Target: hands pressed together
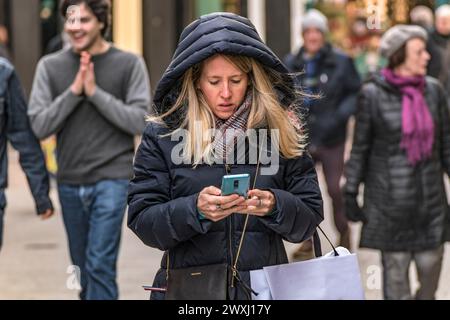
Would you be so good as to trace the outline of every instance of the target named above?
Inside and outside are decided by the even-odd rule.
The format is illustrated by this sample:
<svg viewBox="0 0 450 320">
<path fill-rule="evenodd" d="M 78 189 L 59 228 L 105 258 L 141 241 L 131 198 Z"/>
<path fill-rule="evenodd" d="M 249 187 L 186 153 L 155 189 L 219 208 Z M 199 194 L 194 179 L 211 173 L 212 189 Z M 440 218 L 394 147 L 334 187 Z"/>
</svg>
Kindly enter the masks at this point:
<svg viewBox="0 0 450 320">
<path fill-rule="evenodd" d="M 233 213 L 246 214 L 258 216 L 265 216 L 273 212 L 276 203 L 275 198 L 272 192 L 255 189 L 248 192 L 248 198 L 246 199 L 242 196 L 235 194 L 227 196 L 221 196 L 221 189 L 211 186 L 202 190 L 199 195 L 197 202 L 197 209 L 208 219 L 215 222 L 222 220 Z"/>
<path fill-rule="evenodd" d="M 94 95 L 96 88 L 96 82 L 93 62 L 91 62 L 91 56 L 88 52 L 82 51 L 80 58 L 80 66 L 78 72 L 72 85 L 71 84 L 71 89 L 72 93 L 79 96 L 83 94 L 90 97 Z"/>
</svg>

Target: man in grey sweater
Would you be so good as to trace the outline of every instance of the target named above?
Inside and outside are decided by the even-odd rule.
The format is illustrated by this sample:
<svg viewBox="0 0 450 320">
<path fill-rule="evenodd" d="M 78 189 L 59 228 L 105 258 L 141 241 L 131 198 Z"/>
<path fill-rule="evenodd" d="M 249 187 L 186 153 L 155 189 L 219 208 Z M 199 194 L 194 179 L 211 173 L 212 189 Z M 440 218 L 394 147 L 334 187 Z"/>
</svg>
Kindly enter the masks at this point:
<svg viewBox="0 0 450 320">
<path fill-rule="evenodd" d="M 58 189 L 72 262 L 78 267 L 81 286 L 80 299 L 117 299 L 116 264 L 120 241 L 121 227 L 125 210 L 128 181 L 132 176 L 132 163 L 134 152 L 134 136 L 143 132 L 150 104 L 150 85 L 144 61 L 135 55 L 119 50 L 106 41 L 104 37 L 108 29 L 110 5 L 108 0 L 64 0 L 61 9 L 66 20 L 65 29 L 70 38 L 72 49 L 61 51 L 43 58 L 38 64 L 31 95 L 28 115 L 35 134 L 42 139 L 54 134 L 57 136 Z"/>
</svg>

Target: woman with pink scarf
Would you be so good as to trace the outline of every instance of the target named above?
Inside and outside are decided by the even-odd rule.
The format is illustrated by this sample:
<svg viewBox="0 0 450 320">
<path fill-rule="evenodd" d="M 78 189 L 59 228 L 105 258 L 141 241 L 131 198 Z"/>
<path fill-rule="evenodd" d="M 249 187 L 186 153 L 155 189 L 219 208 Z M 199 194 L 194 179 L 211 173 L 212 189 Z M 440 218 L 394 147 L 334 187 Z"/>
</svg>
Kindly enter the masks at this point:
<svg viewBox="0 0 450 320">
<path fill-rule="evenodd" d="M 427 33 L 420 26 L 397 25 L 386 32 L 381 41 L 380 51 L 389 61 L 389 65 L 365 84 L 360 95 L 351 157 L 346 166 L 346 180 L 345 192 L 346 214 L 351 221 L 363 221 L 360 247 L 380 249 L 383 268 L 383 291 L 385 299 L 434 299 L 438 286 L 443 254 L 443 244 L 448 238 L 448 205 L 444 187 L 443 174 L 450 172 L 450 117 L 443 88 L 437 80 L 426 76 L 427 65 L 430 57 L 426 49 Z M 411 293 L 409 277 L 409 265 L 415 261 L 420 287 L 417 292 Z M 358 204 L 357 197 L 364 184 L 362 207 Z"/>
</svg>

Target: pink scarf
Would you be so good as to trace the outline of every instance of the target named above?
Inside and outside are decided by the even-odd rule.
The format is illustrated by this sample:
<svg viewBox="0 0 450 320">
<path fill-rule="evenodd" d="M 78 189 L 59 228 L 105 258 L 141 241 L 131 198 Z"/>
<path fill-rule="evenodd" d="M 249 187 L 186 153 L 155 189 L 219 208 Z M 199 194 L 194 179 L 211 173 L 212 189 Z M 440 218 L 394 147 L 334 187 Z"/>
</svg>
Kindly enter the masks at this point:
<svg viewBox="0 0 450 320">
<path fill-rule="evenodd" d="M 385 68 L 381 72 L 388 83 L 399 89 L 403 96 L 402 107 L 402 133 L 401 148 L 407 151 L 409 163 L 414 166 L 421 161 L 431 157 L 434 141 L 434 123 L 428 106 L 424 98 L 425 81 L 425 77 L 421 76 L 408 77 L 404 77 L 397 75 L 390 69 Z"/>
</svg>

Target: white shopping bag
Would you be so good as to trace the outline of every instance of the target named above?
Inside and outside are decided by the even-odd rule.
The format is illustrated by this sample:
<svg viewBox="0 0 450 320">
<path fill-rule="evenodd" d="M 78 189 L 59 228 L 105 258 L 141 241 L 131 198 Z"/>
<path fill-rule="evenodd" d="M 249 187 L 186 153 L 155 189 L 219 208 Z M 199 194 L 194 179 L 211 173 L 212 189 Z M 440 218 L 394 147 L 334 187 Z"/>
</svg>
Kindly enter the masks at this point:
<svg viewBox="0 0 450 320">
<path fill-rule="evenodd" d="M 355 254 L 351 254 L 348 250 L 342 247 L 335 248 L 340 256 L 335 256 L 333 251 L 322 257 L 305 261 L 287 264 L 265 267 L 261 270 L 250 271 L 251 288 L 259 295 L 252 294 L 252 300 L 364 300 L 364 294 L 357 257 Z"/>
</svg>

